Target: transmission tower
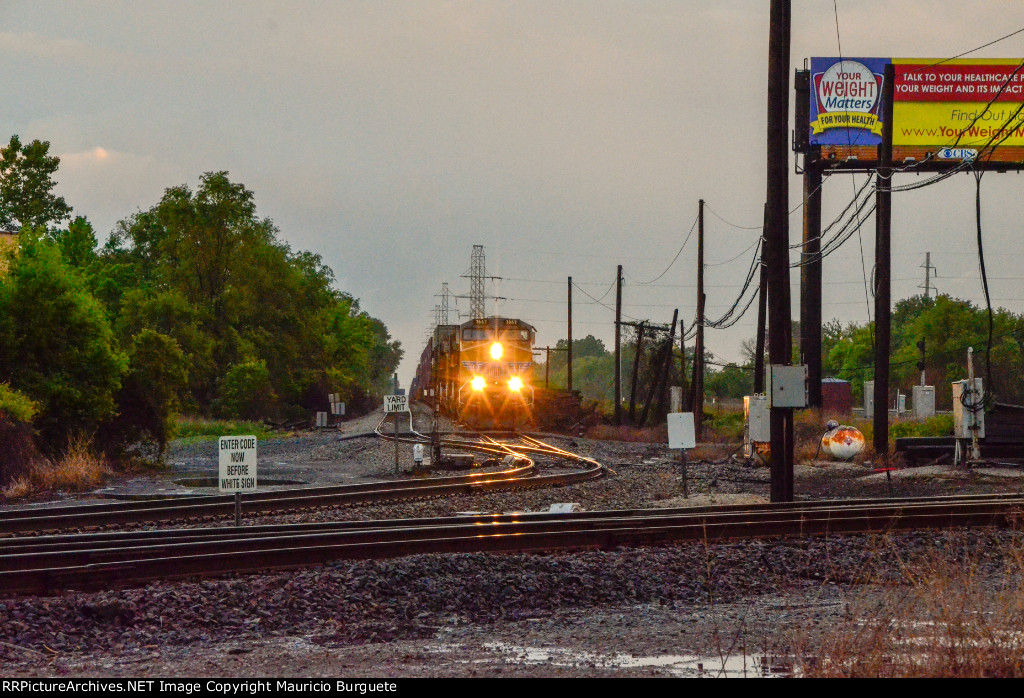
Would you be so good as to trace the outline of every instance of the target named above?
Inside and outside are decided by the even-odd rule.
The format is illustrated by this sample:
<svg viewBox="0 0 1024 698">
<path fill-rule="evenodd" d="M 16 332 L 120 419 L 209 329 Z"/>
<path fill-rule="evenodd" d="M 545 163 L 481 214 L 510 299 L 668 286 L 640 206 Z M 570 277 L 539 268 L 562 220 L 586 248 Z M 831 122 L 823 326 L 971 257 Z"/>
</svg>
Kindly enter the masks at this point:
<svg viewBox="0 0 1024 698">
<path fill-rule="evenodd" d="M 470 274 L 471 282 L 470 303 L 472 319 L 481 319 L 485 317 L 484 279 L 486 275 L 485 253 L 483 245 L 473 245 Z"/>
<path fill-rule="evenodd" d="M 448 283 L 443 283 L 441 298 L 440 318 L 441 322 L 439 323 L 445 325 L 449 324 L 449 292 Z"/>
<path fill-rule="evenodd" d="M 923 285 L 919 285 L 918 288 L 924 288 L 925 292 L 924 294 L 926 299 L 931 298 L 931 290 L 933 285 L 931 279 L 932 272 L 936 272 L 935 276 L 938 276 L 936 268 L 930 263 L 930 252 L 927 252 L 925 264 L 920 266 L 925 269 L 925 281 Z"/>
</svg>

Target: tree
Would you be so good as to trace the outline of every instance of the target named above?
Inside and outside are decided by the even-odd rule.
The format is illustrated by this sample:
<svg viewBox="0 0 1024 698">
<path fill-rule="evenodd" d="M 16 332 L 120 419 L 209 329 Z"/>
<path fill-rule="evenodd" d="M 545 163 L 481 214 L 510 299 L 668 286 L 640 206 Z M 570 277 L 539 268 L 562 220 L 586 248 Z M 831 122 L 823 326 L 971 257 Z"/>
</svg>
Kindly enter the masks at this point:
<svg viewBox="0 0 1024 698">
<path fill-rule="evenodd" d="M 257 217 L 253 192 L 229 180 L 226 172 L 205 173 L 195 191 L 184 185 L 167 189 L 159 204 L 120 222 L 101 256 L 93 284 L 117 318 L 122 341 L 148 325 L 177 340 L 189 363 L 190 399 L 198 409 L 226 414 L 237 407 L 252 416 L 255 407 L 282 416 L 325 403 L 327 393 L 340 392 L 349 398 L 380 390 L 402 356 L 399 344 L 392 341 L 384 324 L 361 311 L 352 297 L 334 288 L 334 276 L 316 253 L 294 252 L 279 239 L 272 220 Z M 271 402 L 239 397 L 238 391 L 258 375 L 267 377 Z"/>
<path fill-rule="evenodd" d="M 59 251 L 51 241 L 23 232 L 20 252 L 13 260 L 7 275 L 0 275 L 0 382 L 6 382 L 40 405 L 34 423 L 40 431 L 45 450 L 60 451 L 74 435 L 91 435 L 102 421 L 114 412 L 114 398 L 126 366 L 126 359 L 116 348 L 114 336 L 102 306 L 88 291 L 81 276 L 63 260 Z"/>
<path fill-rule="evenodd" d="M 0 226 L 16 225 L 20 227 L 43 228 L 69 218 L 71 210 L 62 197 L 53 195 L 55 184 L 53 177 L 60 163 L 59 157 L 48 155 L 50 143 L 37 140 L 23 146 L 18 135 L 13 135 L 7 147 L 0 148 Z"/>
<path fill-rule="evenodd" d="M 117 414 L 101 426 L 100 446 L 110 455 L 123 455 L 131 445 L 153 442 L 158 450 L 158 457 L 162 457 L 173 426 L 173 414 L 179 404 L 180 395 L 187 386 L 187 368 L 183 354 L 175 339 L 147 328 L 132 338 L 129 346 L 128 369 L 116 398 Z"/>
</svg>

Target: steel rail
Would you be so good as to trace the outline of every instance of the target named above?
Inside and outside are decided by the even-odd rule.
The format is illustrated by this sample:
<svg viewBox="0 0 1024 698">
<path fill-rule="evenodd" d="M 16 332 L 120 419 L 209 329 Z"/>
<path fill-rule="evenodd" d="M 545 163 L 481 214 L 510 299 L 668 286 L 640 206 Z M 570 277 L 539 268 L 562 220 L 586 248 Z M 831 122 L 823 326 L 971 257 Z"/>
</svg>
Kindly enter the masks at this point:
<svg viewBox="0 0 1024 698">
<path fill-rule="evenodd" d="M 459 447 L 495 455 L 512 455 L 512 467 L 501 471 L 403 481 L 384 481 L 323 487 L 288 489 L 241 495 L 241 511 L 245 514 L 356 504 L 532 487 L 557 486 L 579 482 L 603 476 L 603 469 L 595 460 L 579 458 L 592 466 L 584 470 L 539 476 L 531 456 L 513 451 L 504 445 L 498 446 L 476 442 L 467 442 Z M 0 511 L 0 535 L 74 528 L 86 528 L 131 523 L 232 516 L 235 510 L 234 497 L 230 495 L 211 495 L 183 498 L 174 498 L 122 503 L 48 507 L 44 509 L 21 509 Z M 557 451 L 531 447 L 531 453 L 563 458 Z"/>
<path fill-rule="evenodd" d="M 591 516 L 564 515 L 546 520 L 528 520 L 383 528 L 370 521 L 370 528 L 314 533 L 306 531 L 289 536 L 269 532 L 242 538 L 220 538 L 195 542 L 161 542 L 154 545 L 61 552 L 14 553 L 0 557 L 0 591 L 39 593 L 67 587 L 84 588 L 208 574 L 255 572 L 317 564 L 337 559 L 382 558 L 421 553 L 472 552 L 517 552 L 664 544 L 678 541 L 888 531 L 909 529 L 1015 525 L 1021 517 L 1024 500 L 991 499 L 954 502 L 919 501 L 896 504 L 880 501 L 864 505 L 835 506 L 826 502 L 807 503 L 803 508 L 777 507 L 661 515 L 645 510 L 642 516 L 607 516 L 615 512 L 590 512 Z"/>
<path fill-rule="evenodd" d="M 30 552 L 111 547 L 148 541 L 170 542 L 203 539 L 255 537 L 266 535 L 285 535 L 352 530 L 412 528 L 428 526 L 436 527 L 466 524 L 489 525 L 523 521 L 555 521 L 619 518 L 648 519 L 671 516 L 721 516 L 734 513 L 754 516 L 764 512 L 777 512 L 798 507 L 803 513 L 859 508 L 940 506 L 944 504 L 987 504 L 1024 505 L 1024 495 L 1004 494 L 985 495 L 953 495 L 930 497 L 906 497 L 891 499 L 822 500 L 754 505 L 718 505 L 695 507 L 586 511 L 570 513 L 532 512 L 516 512 L 501 514 L 477 514 L 442 517 L 424 517 L 401 519 L 357 520 L 305 523 L 252 525 L 241 527 L 230 526 L 80 533 L 17 537 L 0 539 L 0 554 L 15 552 Z"/>
</svg>

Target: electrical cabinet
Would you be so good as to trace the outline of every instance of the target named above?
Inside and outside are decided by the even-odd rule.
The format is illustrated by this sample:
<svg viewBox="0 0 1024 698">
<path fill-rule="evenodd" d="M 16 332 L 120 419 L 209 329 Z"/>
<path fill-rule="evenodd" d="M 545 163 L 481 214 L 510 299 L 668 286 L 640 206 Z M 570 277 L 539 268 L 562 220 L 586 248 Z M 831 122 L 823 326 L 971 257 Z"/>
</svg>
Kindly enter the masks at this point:
<svg viewBox="0 0 1024 698">
<path fill-rule="evenodd" d="M 935 386 L 912 386 L 912 410 L 915 419 L 922 420 L 930 418 L 935 416 Z"/>
<path fill-rule="evenodd" d="M 974 384 L 972 388 L 969 380 L 953 381 L 952 386 L 954 428 L 954 436 L 959 439 L 969 439 L 975 435 L 979 438 L 984 438 L 984 395 L 982 383 L 982 378 L 974 378 Z"/>
<path fill-rule="evenodd" d="M 769 407 L 780 408 L 805 408 L 808 403 L 807 392 L 807 365 L 778 365 L 774 364 L 770 366 L 768 386 Z"/>
</svg>

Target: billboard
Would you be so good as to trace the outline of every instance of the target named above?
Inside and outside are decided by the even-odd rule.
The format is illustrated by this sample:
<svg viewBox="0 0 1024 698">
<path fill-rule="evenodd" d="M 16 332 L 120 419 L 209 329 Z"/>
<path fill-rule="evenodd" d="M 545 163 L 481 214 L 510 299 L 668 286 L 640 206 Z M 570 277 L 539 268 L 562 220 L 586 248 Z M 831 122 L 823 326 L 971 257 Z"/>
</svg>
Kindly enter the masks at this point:
<svg viewBox="0 0 1024 698">
<path fill-rule="evenodd" d="M 809 144 L 822 147 L 822 158 L 876 160 L 882 132 L 882 83 L 886 64 L 894 64 L 893 145 L 894 161 L 925 160 L 1024 162 L 1024 59 L 980 59 L 834 58 L 811 58 Z"/>
</svg>

